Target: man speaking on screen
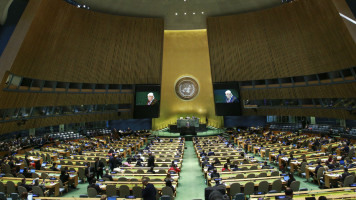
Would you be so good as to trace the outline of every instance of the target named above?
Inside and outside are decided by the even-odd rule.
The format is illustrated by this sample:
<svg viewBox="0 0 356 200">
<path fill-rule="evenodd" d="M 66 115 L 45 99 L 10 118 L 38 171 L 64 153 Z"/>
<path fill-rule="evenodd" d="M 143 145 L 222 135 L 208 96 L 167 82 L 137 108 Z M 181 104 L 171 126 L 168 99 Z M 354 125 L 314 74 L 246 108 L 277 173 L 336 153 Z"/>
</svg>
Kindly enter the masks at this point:
<svg viewBox="0 0 356 200">
<path fill-rule="evenodd" d="M 148 93 L 147 98 L 148 98 L 147 105 L 153 105 L 158 102 L 157 101 L 154 97 L 154 94 L 151 92 L 152 93 Z"/>
<path fill-rule="evenodd" d="M 233 95 L 231 91 L 230 90 L 226 90 L 228 91 L 225 91 L 226 101 L 226 103 L 234 103 L 236 101 L 237 103 L 237 98 L 234 96 Z"/>
</svg>

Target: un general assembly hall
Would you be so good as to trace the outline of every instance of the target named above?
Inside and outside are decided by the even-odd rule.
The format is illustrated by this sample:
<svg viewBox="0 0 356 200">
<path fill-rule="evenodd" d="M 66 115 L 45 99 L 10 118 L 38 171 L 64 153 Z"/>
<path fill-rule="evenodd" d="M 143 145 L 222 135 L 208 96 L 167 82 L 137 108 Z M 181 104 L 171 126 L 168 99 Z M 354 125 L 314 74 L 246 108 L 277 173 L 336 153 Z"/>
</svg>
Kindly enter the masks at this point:
<svg viewBox="0 0 356 200">
<path fill-rule="evenodd" d="M 103 200 L 310 200 L 356 200 L 356 0 L 0 0 L 0 200 L 68 200 L 72 199 Z"/>
</svg>

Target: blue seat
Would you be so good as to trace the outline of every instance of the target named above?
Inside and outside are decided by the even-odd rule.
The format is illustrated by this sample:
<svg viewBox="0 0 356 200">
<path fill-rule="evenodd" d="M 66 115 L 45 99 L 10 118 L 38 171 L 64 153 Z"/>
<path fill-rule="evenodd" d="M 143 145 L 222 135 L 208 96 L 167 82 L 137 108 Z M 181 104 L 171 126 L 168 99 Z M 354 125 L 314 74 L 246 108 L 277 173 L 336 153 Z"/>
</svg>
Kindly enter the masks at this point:
<svg viewBox="0 0 356 200">
<path fill-rule="evenodd" d="M 14 200 L 18 200 L 19 198 L 19 194 L 17 193 L 11 193 L 11 199 Z"/>
<path fill-rule="evenodd" d="M 5 193 L 1 192 L 0 193 L 0 200 L 7 200 L 6 195 L 5 197 Z"/>
<path fill-rule="evenodd" d="M 234 200 L 244 200 L 245 198 L 244 193 L 237 193 L 233 199 Z"/>
</svg>

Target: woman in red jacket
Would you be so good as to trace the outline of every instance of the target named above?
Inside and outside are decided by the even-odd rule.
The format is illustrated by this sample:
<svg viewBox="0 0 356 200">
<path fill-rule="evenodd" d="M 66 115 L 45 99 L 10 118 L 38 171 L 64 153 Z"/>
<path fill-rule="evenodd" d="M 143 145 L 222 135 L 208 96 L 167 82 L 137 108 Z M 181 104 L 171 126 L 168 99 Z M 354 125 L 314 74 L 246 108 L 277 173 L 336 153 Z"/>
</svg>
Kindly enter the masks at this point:
<svg viewBox="0 0 356 200">
<path fill-rule="evenodd" d="M 228 165 L 229 164 L 225 163 L 223 168 L 222 171 L 222 172 L 226 171 L 230 171 L 229 167 L 228 169 Z"/>
<path fill-rule="evenodd" d="M 173 171 L 177 173 L 179 173 L 181 170 L 176 166 L 178 165 L 174 165 L 171 167 L 170 168 L 168 171 L 169 172 Z"/>
</svg>

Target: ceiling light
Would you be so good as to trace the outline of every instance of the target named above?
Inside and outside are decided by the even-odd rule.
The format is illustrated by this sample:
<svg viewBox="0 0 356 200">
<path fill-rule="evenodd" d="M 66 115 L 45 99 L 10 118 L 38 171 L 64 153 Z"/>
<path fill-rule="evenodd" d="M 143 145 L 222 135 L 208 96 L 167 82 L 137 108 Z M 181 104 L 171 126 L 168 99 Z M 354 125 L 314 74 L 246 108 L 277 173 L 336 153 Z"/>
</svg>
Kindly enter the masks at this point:
<svg viewBox="0 0 356 200">
<path fill-rule="evenodd" d="M 204 12 L 200 12 L 203 14 L 204 14 Z"/>
<path fill-rule="evenodd" d="M 193 15 L 195 15 L 195 12 L 193 12 Z"/>
<path fill-rule="evenodd" d="M 186 15 L 186 13 L 183 14 Z"/>
<path fill-rule="evenodd" d="M 175 15 L 178 15 L 178 13 L 175 13 Z"/>
</svg>

